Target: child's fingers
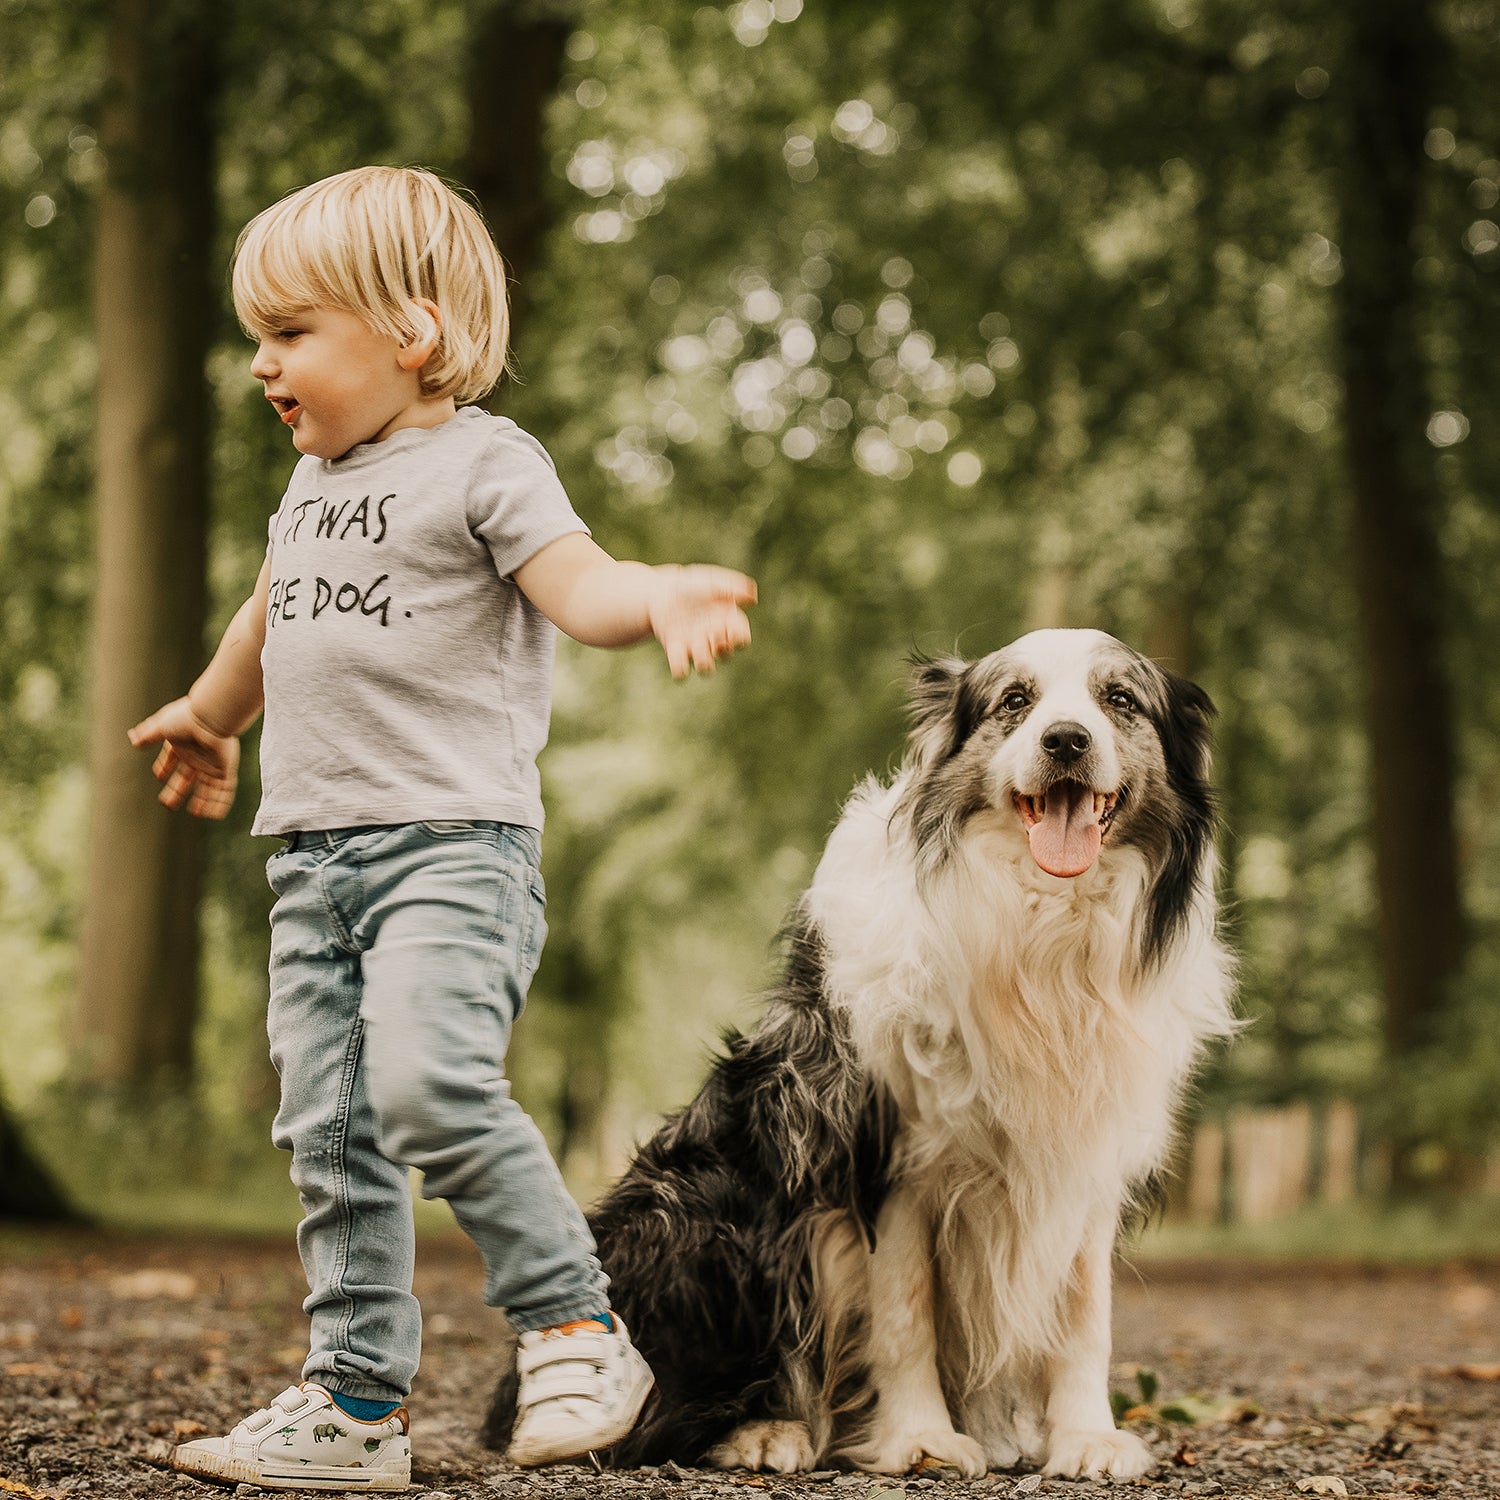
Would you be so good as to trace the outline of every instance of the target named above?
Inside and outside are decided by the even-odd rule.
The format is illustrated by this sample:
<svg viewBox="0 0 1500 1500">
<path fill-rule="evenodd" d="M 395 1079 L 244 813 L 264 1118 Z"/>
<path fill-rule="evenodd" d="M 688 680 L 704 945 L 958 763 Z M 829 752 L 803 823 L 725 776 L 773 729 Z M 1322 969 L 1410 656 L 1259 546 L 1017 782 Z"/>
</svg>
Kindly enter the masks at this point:
<svg viewBox="0 0 1500 1500">
<path fill-rule="evenodd" d="M 128 740 L 133 747 L 138 748 L 163 740 L 164 732 L 157 725 L 161 716 L 159 711 L 133 726 L 127 732 Z"/>
<path fill-rule="evenodd" d="M 693 643 L 691 650 L 693 666 L 699 673 L 708 674 L 715 670 L 716 653 L 713 639 L 705 634 L 699 636 Z"/>
<path fill-rule="evenodd" d="M 187 799 L 197 778 L 197 773 L 185 764 L 180 763 L 171 771 L 158 795 L 158 800 L 165 806 L 172 809 L 180 808 Z"/>
<path fill-rule="evenodd" d="M 727 652 L 731 652 L 750 643 L 752 638 L 749 620 L 738 608 L 729 620 L 725 635 Z"/>
<path fill-rule="evenodd" d="M 670 672 L 674 679 L 685 678 L 689 669 L 689 650 L 680 640 L 672 639 L 662 641 L 667 658 Z"/>
<path fill-rule="evenodd" d="M 724 599 L 739 604 L 754 604 L 758 596 L 758 589 L 754 580 L 743 573 L 715 565 L 698 564 L 685 567 L 680 576 L 683 585 L 691 598 L 698 600 Z"/>
<path fill-rule="evenodd" d="M 227 814 L 233 801 L 233 787 L 222 783 L 207 782 L 201 779 L 187 803 L 187 811 L 194 816 L 221 821 Z"/>
<path fill-rule="evenodd" d="M 165 782 L 179 764 L 179 758 L 175 747 L 170 740 L 163 744 L 153 763 L 152 772 L 157 780 Z"/>
</svg>

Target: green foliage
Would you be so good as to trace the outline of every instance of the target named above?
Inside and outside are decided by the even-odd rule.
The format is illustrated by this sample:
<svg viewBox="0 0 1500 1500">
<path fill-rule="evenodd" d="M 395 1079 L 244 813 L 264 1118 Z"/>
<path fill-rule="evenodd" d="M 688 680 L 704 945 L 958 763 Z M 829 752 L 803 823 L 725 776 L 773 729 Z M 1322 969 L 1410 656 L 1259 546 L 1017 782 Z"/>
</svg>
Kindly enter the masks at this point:
<svg viewBox="0 0 1500 1500">
<path fill-rule="evenodd" d="M 1146 1367 L 1138 1367 L 1134 1373 L 1136 1392 L 1112 1389 L 1109 1398 L 1112 1413 L 1117 1423 L 1140 1420 L 1169 1425 L 1197 1425 L 1225 1419 L 1244 1420 L 1256 1413 L 1256 1409 L 1241 1401 L 1230 1403 L 1194 1394 L 1184 1394 L 1158 1402 L 1159 1382 L 1156 1372 Z"/>
<path fill-rule="evenodd" d="M 720 1025 L 746 1020 L 777 920 L 806 882 L 843 796 L 900 757 L 905 656 L 988 650 L 1034 624 L 1101 624 L 1203 681 L 1218 702 L 1225 890 L 1253 1028 L 1209 1081 L 1222 1096 L 1389 1090 L 1380 1049 L 1364 730 L 1332 331 L 1342 12 L 1324 0 L 1080 0 L 1008 7 L 1003 27 L 982 1 L 709 6 L 593 0 L 582 7 L 550 123 L 556 226 L 533 281 L 515 383 L 497 404 L 541 436 L 603 545 L 649 561 L 722 560 L 761 580 L 755 646 L 709 681 L 674 686 L 654 656 L 562 651 L 546 779 L 553 936 L 515 1059 L 523 1093 L 559 1137 L 569 1132 L 568 1076 L 597 1054 L 603 1152 L 577 1169 L 597 1178 L 658 1109 L 684 1098 Z M 0 1011 L 9 1095 L 35 1109 L 63 1066 L 82 840 L 92 367 L 86 280 L 99 61 L 95 9 L 0 0 L 0 332 L 9 356 L 0 395 L 0 712 Z M 1489 0 L 1455 0 L 1439 9 L 1449 49 L 1418 251 L 1449 572 L 1450 672 L 1460 693 L 1466 891 L 1480 941 L 1451 1026 L 1402 1083 L 1446 1151 L 1477 1153 L 1495 1129 L 1494 934 L 1500 921 L 1500 702 L 1489 661 L 1500 622 L 1500 437 L 1488 422 L 1500 325 L 1500 47 Z M 464 156 L 467 8 L 442 0 L 335 1 L 316 17 L 277 1 L 227 11 L 220 150 L 220 262 L 250 215 L 295 185 L 368 159 L 452 166 Z M 257 794 L 252 755 L 234 818 L 214 835 L 202 1100 L 211 1118 L 262 1117 L 272 1085 L 263 1062 L 264 852 L 244 836 Z M 256 391 L 226 297 L 211 377 L 216 396 L 212 633 L 249 590 L 292 453 Z"/>
</svg>

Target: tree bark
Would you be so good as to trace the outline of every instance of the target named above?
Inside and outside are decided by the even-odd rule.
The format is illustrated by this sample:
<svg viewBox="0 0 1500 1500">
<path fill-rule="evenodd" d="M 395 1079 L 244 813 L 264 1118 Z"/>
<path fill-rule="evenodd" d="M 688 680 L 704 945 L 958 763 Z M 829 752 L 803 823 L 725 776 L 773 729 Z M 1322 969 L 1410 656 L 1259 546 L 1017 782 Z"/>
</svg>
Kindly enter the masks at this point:
<svg viewBox="0 0 1500 1500">
<path fill-rule="evenodd" d="M 78 1216 L 46 1170 L 29 1150 L 22 1134 L 2 1102 L 0 1102 L 0 1221 L 39 1222 L 76 1221 Z"/>
<path fill-rule="evenodd" d="M 498 0 L 482 10 L 473 20 L 466 88 L 470 114 L 470 132 L 462 179 L 475 195 L 506 260 L 512 285 L 511 344 L 515 347 L 529 307 L 529 278 L 539 259 L 542 242 L 554 219 L 554 209 L 546 188 L 549 173 L 545 142 L 546 109 L 559 87 L 567 40 L 576 22 L 566 5 L 543 6 L 518 0 Z"/>
<path fill-rule="evenodd" d="M 93 278 L 99 361 L 96 440 L 96 568 L 92 652 L 91 816 L 79 1000 L 74 1027 L 75 1062 L 83 1077 L 140 1084 L 165 1073 L 182 1081 L 191 1073 L 197 994 L 200 831 L 188 817 L 170 816 L 156 803 L 146 760 L 126 743 L 127 727 L 185 689 L 203 661 L 210 401 L 204 368 L 215 326 L 213 138 L 216 83 L 214 37 L 224 21 L 204 0 L 112 0 L 108 17 L 107 78 L 99 132 L 109 171 L 98 202 Z"/>
<path fill-rule="evenodd" d="M 1432 100 L 1439 42 L 1427 0 L 1366 0 L 1349 10 L 1350 52 L 1342 84 L 1347 94 L 1346 137 L 1342 143 L 1339 311 L 1345 397 L 1345 439 L 1354 513 L 1356 579 L 1361 608 L 1372 776 L 1378 910 L 1385 997 L 1384 1044 L 1392 1067 L 1431 1039 L 1465 955 L 1455 820 L 1453 705 L 1443 652 L 1443 573 L 1439 545 L 1440 495 L 1425 428 L 1431 410 L 1419 340 L 1420 311 L 1412 242 L 1421 207 L 1425 129 Z M 1411 1184 L 1410 1142 L 1397 1132 L 1394 1183 Z"/>
</svg>

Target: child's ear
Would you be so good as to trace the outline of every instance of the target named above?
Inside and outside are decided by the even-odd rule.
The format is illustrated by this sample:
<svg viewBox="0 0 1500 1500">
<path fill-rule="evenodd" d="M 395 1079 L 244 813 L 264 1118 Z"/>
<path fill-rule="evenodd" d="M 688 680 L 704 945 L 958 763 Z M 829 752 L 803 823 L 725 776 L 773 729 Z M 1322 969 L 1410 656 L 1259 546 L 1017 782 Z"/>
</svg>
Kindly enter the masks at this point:
<svg viewBox="0 0 1500 1500">
<path fill-rule="evenodd" d="M 401 369 L 411 371 L 420 370 L 435 351 L 440 337 L 441 313 L 436 303 L 426 298 L 413 298 L 407 305 L 416 333 L 411 341 L 399 347 L 396 360 Z"/>
</svg>

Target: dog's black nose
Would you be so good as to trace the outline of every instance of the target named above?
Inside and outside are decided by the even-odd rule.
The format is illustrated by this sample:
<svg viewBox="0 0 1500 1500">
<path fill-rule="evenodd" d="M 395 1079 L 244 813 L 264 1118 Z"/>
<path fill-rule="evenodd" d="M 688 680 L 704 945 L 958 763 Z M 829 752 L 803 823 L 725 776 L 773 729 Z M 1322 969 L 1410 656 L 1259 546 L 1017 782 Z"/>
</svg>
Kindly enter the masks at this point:
<svg viewBox="0 0 1500 1500">
<path fill-rule="evenodd" d="M 1044 750 L 1050 757 L 1064 764 L 1069 764 L 1079 759 L 1091 749 L 1092 738 L 1088 730 L 1078 722 L 1064 721 L 1052 725 L 1042 736 L 1041 743 Z"/>
</svg>

